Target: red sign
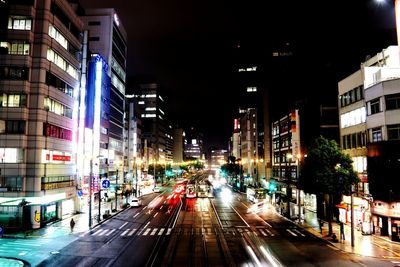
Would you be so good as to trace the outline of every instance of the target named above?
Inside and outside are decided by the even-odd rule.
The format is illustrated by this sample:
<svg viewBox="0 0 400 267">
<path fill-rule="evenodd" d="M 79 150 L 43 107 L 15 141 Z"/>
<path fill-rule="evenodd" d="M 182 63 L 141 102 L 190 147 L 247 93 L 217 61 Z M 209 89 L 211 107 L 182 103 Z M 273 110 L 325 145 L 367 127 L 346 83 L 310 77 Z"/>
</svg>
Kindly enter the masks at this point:
<svg viewBox="0 0 400 267">
<path fill-rule="evenodd" d="M 52 155 L 52 160 L 55 161 L 71 161 L 71 156 L 57 155 Z M 49 160 L 50 159 L 50 155 L 48 154 L 46 154 L 46 160 Z"/>
</svg>

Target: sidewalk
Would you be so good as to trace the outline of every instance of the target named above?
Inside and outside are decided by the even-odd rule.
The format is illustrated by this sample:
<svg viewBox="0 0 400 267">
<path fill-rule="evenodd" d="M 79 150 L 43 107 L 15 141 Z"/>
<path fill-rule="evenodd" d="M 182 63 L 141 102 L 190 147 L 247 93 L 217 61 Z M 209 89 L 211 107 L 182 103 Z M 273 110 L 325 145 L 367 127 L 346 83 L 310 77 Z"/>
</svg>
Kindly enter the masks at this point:
<svg viewBox="0 0 400 267">
<path fill-rule="evenodd" d="M 362 235 L 361 231 L 354 228 L 354 247 L 351 246 L 351 228 L 349 224 L 344 225 L 345 240 L 340 240 L 340 223 L 332 222 L 333 233 L 336 234 L 338 241 L 334 242 L 330 236 L 328 236 L 329 229 L 328 222 L 324 221 L 323 223 L 322 232 L 319 226 L 318 219 L 316 218 L 306 218 L 300 223 L 296 222 L 298 225 L 314 235 L 329 242 L 333 248 L 350 253 L 353 253 L 361 256 L 365 256 L 388 259 L 400 259 L 400 243 L 391 241 L 388 237 L 383 237 L 375 235 Z"/>
<path fill-rule="evenodd" d="M 89 230 L 89 216 L 87 212 L 75 214 L 67 216 L 59 220 L 49 224 L 44 227 L 37 229 L 32 229 L 25 232 L 21 231 L 13 233 L 5 233 L 2 238 L 37 238 L 41 237 L 54 238 L 71 234 L 76 234 L 83 233 Z M 110 210 L 110 216 L 106 218 L 102 219 L 98 222 L 96 218 L 98 214 L 97 208 L 93 208 L 92 215 L 92 229 L 98 225 L 103 223 L 117 214 L 124 210 L 121 207 L 120 201 L 124 201 L 121 203 L 125 203 L 125 199 L 122 200 L 119 200 L 118 205 L 119 206 L 117 210 L 111 210 L 111 202 L 106 202 L 104 206 L 102 204 L 102 214 L 104 214 L 105 210 Z M 70 222 L 72 218 L 75 222 L 75 225 L 71 233 Z M 129 197 L 128 203 L 130 199 Z"/>
</svg>

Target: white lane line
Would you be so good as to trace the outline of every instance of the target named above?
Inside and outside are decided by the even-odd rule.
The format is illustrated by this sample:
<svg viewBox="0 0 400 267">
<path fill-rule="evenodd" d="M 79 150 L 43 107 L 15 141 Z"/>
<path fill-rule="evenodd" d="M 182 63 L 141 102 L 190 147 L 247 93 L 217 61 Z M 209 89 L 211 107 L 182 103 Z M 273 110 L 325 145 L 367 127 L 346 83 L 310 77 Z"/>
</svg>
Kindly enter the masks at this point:
<svg viewBox="0 0 400 267">
<path fill-rule="evenodd" d="M 124 223 L 124 224 L 119 227 L 119 229 L 121 229 L 127 224 L 129 223 L 127 222 Z"/>
<path fill-rule="evenodd" d="M 107 233 L 106 236 L 108 236 L 113 233 L 116 229 L 113 229 Z"/>
<path fill-rule="evenodd" d="M 136 231 L 138 229 L 132 229 L 131 232 L 129 232 L 128 236 L 132 236 Z"/>
<path fill-rule="evenodd" d="M 293 232 L 289 229 L 287 229 L 285 230 L 294 236 L 299 236 L 297 234 Z"/>
<path fill-rule="evenodd" d="M 144 230 L 150 223 L 149 221 L 144 227 Z"/>
<path fill-rule="evenodd" d="M 127 232 L 129 232 L 130 229 L 126 229 L 121 235 L 121 236 L 125 236 Z"/>
<path fill-rule="evenodd" d="M 104 230 L 101 234 L 100 232 L 99 236 L 102 236 L 107 233 L 110 229 L 108 229 Z"/>
<path fill-rule="evenodd" d="M 268 222 L 264 221 L 266 225 L 267 225 L 272 228 L 272 227 Z"/>
<path fill-rule="evenodd" d="M 170 235 L 172 228 L 168 228 L 166 235 Z"/>
<path fill-rule="evenodd" d="M 162 235 L 163 231 L 164 233 L 164 228 L 161 228 L 158 234 L 158 235 Z"/>
<path fill-rule="evenodd" d="M 158 211 L 153 217 L 154 218 L 158 215 Z"/>
<path fill-rule="evenodd" d="M 141 213 L 138 213 L 134 215 L 133 218 L 135 218 Z"/>
<path fill-rule="evenodd" d="M 154 228 L 152 232 L 151 231 L 150 235 L 155 235 L 156 231 L 157 233 L 158 228 Z"/>
<path fill-rule="evenodd" d="M 151 228 L 150 228 L 146 229 L 146 230 L 143 234 L 145 237 L 151 230 Z"/>
</svg>

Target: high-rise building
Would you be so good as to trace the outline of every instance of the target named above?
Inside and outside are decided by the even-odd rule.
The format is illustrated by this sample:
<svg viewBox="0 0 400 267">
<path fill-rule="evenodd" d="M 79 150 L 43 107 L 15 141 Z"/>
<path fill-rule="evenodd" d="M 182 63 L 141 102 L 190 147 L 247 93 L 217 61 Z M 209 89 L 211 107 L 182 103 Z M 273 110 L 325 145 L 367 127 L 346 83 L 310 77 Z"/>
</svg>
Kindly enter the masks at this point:
<svg viewBox="0 0 400 267">
<path fill-rule="evenodd" d="M 195 159 L 200 160 L 204 160 L 205 158 L 205 154 L 203 144 L 203 134 L 198 132 L 197 131 L 194 127 L 190 127 L 185 133 L 185 139 L 186 139 L 184 151 L 184 159 L 187 160 Z"/>
<path fill-rule="evenodd" d="M 175 128 L 173 131 L 173 143 L 174 141 L 173 150 L 173 162 L 177 164 L 179 164 L 183 162 L 184 148 L 184 133 L 182 128 Z"/>
<path fill-rule="evenodd" d="M 83 20 L 85 29 L 89 32 L 88 40 L 90 52 L 101 55 L 106 61 L 108 68 L 108 75 L 111 80 L 111 85 L 109 95 L 109 104 L 110 110 L 108 115 L 109 121 L 109 128 L 107 129 L 108 143 L 104 145 L 108 151 L 107 155 L 101 155 L 106 157 L 108 178 L 116 183 L 122 184 L 128 171 L 128 160 L 124 157 L 125 139 L 126 133 L 124 132 L 125 112 L 126 63 L 127 57 L 127 34 L 115 10 L 110 8 L 103 8 L 101 9 L 86 9 L 84 15 L 80 17 Z"/>
<path fill-rule="evenodd" d="M 77 128 L 77 99 L 79 87 L 80 68 L 81 35 L 84 24 L 66 0 L 17 1 L 1 1 L 0 8 L 2 14 L 0 25 L 0 159 L 1 163 L 0 186 L 0 213 L 3 214 L 0 224 L 10 228 L 38 228 L 77 210 L 75 174 L 76 176 L 75 159 Z"/>
<path fill-rule="evenodd" d="M 147 147 L 153 151 L 152 155 L 148 154 L 148 163 L 164 164 L 172 162 L 172 138 L 171 129 L 167 121 L 166 104 L 157 83 L 148 83 L 146 84 L 140 84 L 135 93 L 137 100 L 143 127 L 142 132 L 143 139 L 147 139 Z"/>
</svg>

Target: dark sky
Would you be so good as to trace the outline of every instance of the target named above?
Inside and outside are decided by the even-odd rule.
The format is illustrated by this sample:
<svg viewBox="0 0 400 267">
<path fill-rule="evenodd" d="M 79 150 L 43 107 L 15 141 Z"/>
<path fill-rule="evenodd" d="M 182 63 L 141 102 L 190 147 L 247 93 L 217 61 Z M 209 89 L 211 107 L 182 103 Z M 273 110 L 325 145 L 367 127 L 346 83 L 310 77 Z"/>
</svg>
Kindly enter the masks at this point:
<svg viewBox="0 0 400 267">
<path fill-rule="evenodd" d="M 226 147 L 232 127 L 233 108 L 229 101 L 231 62 L 232 51 L 237 43 L 244 39 L 255 43 L 266 44 L 282 41 L 289 41 L 301 59 L 301 71 L 305 71 L 299 84 L 309 83 L 315 68 L 323 73 L 323 79 L 333 87 L 337 87 L 337 82 L 356 70 L 368 54 L 373 55 L 390 45 L 395 44 L 395 28 L 393 1 L 385 5 L 377 5 L 374 0 L 294 1 L 258 1 L 174 0 L 164 1 L 146 0 L 142 1 L 128 0 L 81 0 L 83 7 L 115 7 L 128 34 L 128 76 L 151 75 L 165 88 L 168 97 L 171 116 L 182 125 L 192 125 L 204 133 L 206 144 Z"/>
</svg>

